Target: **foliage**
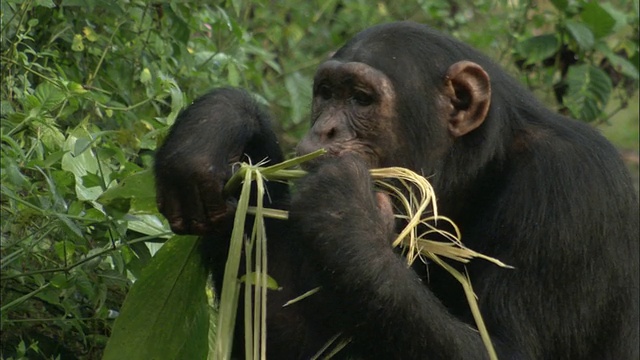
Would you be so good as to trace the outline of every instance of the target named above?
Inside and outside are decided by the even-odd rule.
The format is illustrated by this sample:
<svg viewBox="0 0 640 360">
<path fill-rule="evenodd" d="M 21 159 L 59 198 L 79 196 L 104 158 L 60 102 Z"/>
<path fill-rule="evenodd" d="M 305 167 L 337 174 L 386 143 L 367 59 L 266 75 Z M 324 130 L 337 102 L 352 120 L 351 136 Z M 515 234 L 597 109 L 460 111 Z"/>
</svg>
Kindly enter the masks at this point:
<svg viewBox="0 0 640 360">
<path fill-rule="evenodd" d="M 516 45 L 516 63 L 523 71 L 531 87 L 546 90 L 551 83 L 560 112 L 585 121 L 607 120 L 611 115 L 602 115 L 613 94 L 617 95 L 620 106 L 614 113 L 626 107 L 628 101 L 637 90 L 639 77 L 638 68 L 638 2 L 625 6 L 608 2 L 552 0 L 551 5 L 542 11 L 526 10 L 535 26 L 526 31 L 522 31 Z"/>
<path fill-rule="evenodd" d="M 216 86 L 231 85 L 251 89 L 279 120 L 277 130 L 286 148 L 305 130 L 313 71 L 324 58 L 360 29 L 394 19 L 408 19 L 428 23 L 484 50 L 526 82 L 538 94 L 559 110 L 588 121 L 602 121 L 626 106 L 630 95 L 638 89 L 638 2 L 609 1 L 555 0 L 549 3 L 478 1 L 464 7 L 448 0 L 408 0 L 368 2 L 363 0 L 284 2 L 230 0 L 222 2 L 163 0 L 152 2 L 121 0 L 6 0 L 1 2 L 1 154 L 1 340 L 3 358 L 100 358 L 131 283 L 142 276 L 156 250 L 172 234 L 155 207 L 151 169 L 153 153 L 182 108 L 195 97 Z M 602 112 L 614 96 L 617 106 L 606 114 Z"/>
<path fill-rule="evenodd" d="M 145 268 L 141 277 L 131 289 L 122 308 L 122 313 L 116 320 L 111 337 L 105 350 L 103 359 L 175 359 L 179 358 L 192 359 L 201 359 L 206 358 L 208 351 L 207 343 L 209 322 L 208 315 L 208 303 L 205 291 L 207 277 L 206 268 L 199 250 L 200 246 L 198 237 L 190 236 L 175 236 L 168 241 L 157 253 Z"/>
</svg>

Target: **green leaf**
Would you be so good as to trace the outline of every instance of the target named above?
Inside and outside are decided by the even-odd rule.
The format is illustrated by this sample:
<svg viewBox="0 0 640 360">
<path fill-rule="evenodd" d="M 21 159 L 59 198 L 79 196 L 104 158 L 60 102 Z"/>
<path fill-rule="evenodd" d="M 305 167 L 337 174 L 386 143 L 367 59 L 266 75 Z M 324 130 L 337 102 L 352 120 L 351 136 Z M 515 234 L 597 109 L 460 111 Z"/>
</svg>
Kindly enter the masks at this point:
<svg viewBox="0 0 640 360">
<path fill-rule="evenodd" d="M 24 175 L 21 171 L 21 167 L 20 167 L 14 158 L 7 156 L 2 155 L 2 185 L 11 184 L 20 187 L 28 188 L 30 184 L 29 178 Z"/>
<path fill-rule="evenodd" d="M 555 35 L 551 34 L 546 34 L 533 37 L 525 40 L 516 45 L 516 51 L 520 57 L 526 60 L 526 64 L 533 64 L 541 61 L 554 55 L 560 46 L 560 43 Z"/>
<path fill-rule="evenodd" d="M 60 260 L 65 261 L 72 261 L 75 250 L 75 245 L 73 242 L 65 240 L 54 243 L 54 249 L 56 254 Z"/>
<path fill-rule="evenodd" d="M 149 170 L 144 170 L 133 174 L 122 180 L 119 184 L 108 189 L 97 199 L 102 205 L 107 205 L 116 200 L 121 199 L 131 199 L 131 207 L 135 212 L 152 213 L 157 213 L 155 187 L 153 173 Z"/>
<path fill-rule="evenodd" d="M 166 8 L 166 12 L 171 19 L 171 32 L 172 38 L 176 40 L 185 45 L 189 42 L 190 32 L 189 26 L 176 11 L 174 11 L 175 4 L 170 2 L 171 6 Z"/>
<path fill-rule="evenodd" d="M 603 42 L 596 45 L 596 49 L 605 55 L 606 58 L 608 59 L 615 70 L 620 73 L 637 81 L 640 78 L 638 68 L 630 61 L 618 55 L 611 50 L 606 43 Z"/>
<path fill-rule="evenodd" d="M 564 104 L 570 111 L 574 117 L 586 121 L 594 121 L 602 112 L 607 103 L 612 90 L 612 84 L 610 78 L 600 69 L 591 65 L 586 64 L 584 65 L 570 67 L 567 76 L 567 94 L 564 99 Z"/>
<path fill-rule="evenodd" d="M 51 278 L 50 282 L 54 287 L 59 289 L 63 289 L 67 287 L 69 282 L 66 274 L 60 273 L 58 273 Z"/>
<path fill-rule="evenodd" d="M 103 182 L 102 178 L 96 174 L 90 173 L 87 174 L 83 176 L 82 177 L 82 184 L 87 187 L 93 187 L 102 186 Z"/>
<path fill-rule="evenodd" d="M 580 16 L 584 23 L 591 28 L 595 37 L 600 38 L 611 34 L 616 24 L 616 20 L 609 11 L 605 10 L 596 0 L 586 3 Z"/>
<path fill-rule="evenodd" d="M 169 91 L 171 95 L 171 111 L 167 118 L 167 125 L 172 125 L 177 117 L 179 113 L 182 109 L 184 105 L 184 97 L 182 92 L 178 86 L 171 86 Z"/>
<path fill-rule="evenodd" d="M 64 147 L 65 153 L 62 158 L 62 169 L 73 173 L 76 179 L 76 193 L 79 200 L 95 200 L 103 191 L 102 187 L 98 186 L 85 186 L 83 183 L 83 177 L 88 174 L 97 174 L 101 170 L 105 183 L 108 183 L 109 176 L 111 171 L 108 165 L 101 163 L 99 167 L 99 161 L 89 146 L 93 141 L 88 133 L 83 128 L 78 128 L 73 130 L 65 142 Z"/>
<path fill-rule="evenodd" d="M 12 113 L 15 113 L 15 110 L 10 101 L 6 100 L 0 100 L 0 116 L 4 117 Z"/>
<path fill-rule="evenodd" d="M 66 229 L 65 233 L 69 235 L 69 238 L 74 237 L 78 240 L 84 240 L 84 237 L 82 231 L 77 224 L 73 222 L 73 221 L 63 214 L 54 214 L 60 221 L 64 225 L 64 229 Z M 57 245 L 61 243 L 56 243 Z"/>
<path fill-rule="evenodd" d="M 27 110 L 31 110 L 42 106 L 42 105 L 41 101 L 35 96 L 30 94 L 23 99 L 23 103 L 22 104 L 24 107 L 25 113 Z"/>
<path fill-rule="evenodd" d="M 231 62 L 230 61 L 227 65 L 228 76 L 227 79 L 230 85 L 235 87 L 239 86 L 240 77 L 238 69 L 235 63 Z"/>
<path fill-rule="evenodd" d="M 559 10 L 560 12 L 564 12 L 567 8 L 569 3 L 568 4 L 568 0 L 551 0 L 551 2 L 555 8 Z"/>
<path fill-rule="evenodd" d="M 48 82 L 44 82 L 37 86 L 35 93 L 36 98 L 38 99 L 43 109 L 50 111 L 55 109 L 65 100 L 65 95 L 63 91 L 52 84 Z"/>
<path fill-rule="evenodd" d="M 67 84 L 67 90 L 74 94 L 82 94 L 87 93 L 87 90 L 80 84 L 75 82 L 71 82 Z"/>
<path fill-rule="evenodd" d="M 208 351 L 208 337 L 209 317 L 207 300 L 205 289 L 207 274 L 199 249 L 199 238 L 191 236 L 174 236 L 162 246 L 144 270 L 142 276 L 134 285 L 127 296 L 120 315 L 115 322 L 112 334 L 104 353 L 103 360 L 192 359 L 206 359 Z"/>
<path fill-rule="evenodd" d="M 114 200 L 103 206 L 104 211 L 109 215 L 116 219 L 123 219 L 128 213 L 131 207 L 131 200 L 129 199 L 119 198 Z"/>
<path fill-rule="evenodd" d="M 591 30 L 585 25 L 579 22 L 572 20 L 567 20 L 565 25 L 568 31 L 571 36 L 577 43 L 581 50 L 589 50 L 594 47 L 595 40 L 594 36 Z"/>
<path fill-rule="evenodd" d="M 59 129 L 53 125 L 43 126 L 40 128 L 41 134 L 41 141 L 48 149 L 53 150 L 60 149 L 64 145 L 65 137 Z"/>
<path fill-rule="evenodd" d="M 117 185 L 110 188 L 103 193 L 98 200 L 102 203 L 105 204 L 115 199 L 122 198 L 142 198 L 149 197 L 155 199 L 155 190 L 154 179 L 152 171 L 147 169 L 147 170 L 140 171 L 129 176 L 124 179 Z"/>
<path fill-rule="evenodd" d="M 306 117 L 306 113 L 308 110 L 307 104 L 311 102 L 311 95 L 310 90 L 312 87 L 311 79 L 307 77 L 303 77 L 299 72 L 297 72 L 290 75 L 285 78 L 285 86 L 290 97 L 291 115 L 291 121 L 295 124 L 301 123 Z"/>
<path fill-rule="evenodd" d="M 128 224 L 128 229 L 147 235 L 154 236 L 160 236 L 170 231 L 169 226 L 162 222 L 156 215 L 146 214 L 140 215 L 135 215 L 134 220 L 129 220 L 127 224 Z"/>
<path fill-rule="evenodd" d="M 76 276 L 74 280 L 74 284 L 79 292 L 81 294 L 87 297 L 91 301 L 95 300 L 96 292 L 96 288 L 94 288 L 94 284 L 89 278 L 86 273 L 82 271 L 78 271 Z"/>
<path fill-rule="evenodd" d="M 55 4 L 52 0 L 36 0 L 35 3 L 38 7 L 39 6 L 50 8 L 55 8 L 56 5 Z"/>
<path fill-rule="evenodd" d="M 636 51 L 633 56 L 631 56 L 629 60 L 634 67 L 637 71 L 639 70 L 640 62 L 640 53 L 637 51 Z"/>
<path fill-rule="evenodd" d="M 612 32 L 619 31 L 621 27 L 625 26 L 631 21 L 633 21 L 633 15 L 637 21 L 638 13 L 633 14 L 631 18 L 628 18 L 628 15 L 624 12 L 616 8 L 609 2 L 599 2 L 600 6 L 615 20 L 615 24 L 613 27 Z M 634 3 L 639 3 L 635 0 Z"/>
</svg>

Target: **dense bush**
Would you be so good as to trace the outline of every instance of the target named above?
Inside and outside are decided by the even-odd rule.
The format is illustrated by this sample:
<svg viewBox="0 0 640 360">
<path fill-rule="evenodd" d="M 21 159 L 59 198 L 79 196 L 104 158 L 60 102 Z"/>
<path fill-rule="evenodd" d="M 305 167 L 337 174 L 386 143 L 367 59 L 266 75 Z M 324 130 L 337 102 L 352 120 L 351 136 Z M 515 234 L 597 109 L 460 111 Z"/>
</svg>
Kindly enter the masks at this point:
<svg viewBox="0 0 640 360">
<path fill-rule="evenodd" d="M 149 171 L 153 153 L 181 109 L 197 96 L 218 85 L 244 86 L 259 95 L 277 117 L 283 143 L 291 146 L 305 129 L 313 71 L 318 64 L 358 30 L 374 24 L 395 19 L 410 19 L 430 24 L 486 51 L 529 85 L 539 96 L 560 111 L 586 121 L 604 122 L 627 105 L 638 89 L 638 2 L 566 0 L 546 2 L 500 2 L 484 0 L 465 7 L 454 1 L 385 1 L 337 0 L 286 2 L 233 0 L 214 5 L 206 1 L 46 0 L 4 0 L 2 6 L 1 191 L 1 282 L 2 358 L 99 358 L 109 337 L 113 321 L 132 282 L 137 279 L 157 249 L 171 234 L 155 207 L 153 181 Z"/>
</svg>

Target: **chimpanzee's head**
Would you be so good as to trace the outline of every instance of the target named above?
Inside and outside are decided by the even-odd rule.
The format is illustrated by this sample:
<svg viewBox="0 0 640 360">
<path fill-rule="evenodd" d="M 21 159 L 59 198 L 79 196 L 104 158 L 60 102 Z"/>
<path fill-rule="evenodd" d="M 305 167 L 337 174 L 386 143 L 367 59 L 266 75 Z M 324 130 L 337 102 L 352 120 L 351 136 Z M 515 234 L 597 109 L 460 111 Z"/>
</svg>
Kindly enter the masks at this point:
<svg viewBox="0 0 640 360">
<path fill-rule="evenodd" d="M 489 111 L 491 99 L 491 88 L 488 74 L 479 64 L 467 60 L 468 47 L 457 49 L 460 43 L 421 25 L 406 22 L 377 26 L 361 32 L 319 67 L 314 78 L 311 121 L 312 127 L 298 145 L 297 154 L 305 154 L 324 147 L 332 157 L 352 153 L 364 159 L 371 167 L 402 166 L 413 168 L 433 168 L 457 139 L 473 131 L 482 125 Z"/>
</svg>

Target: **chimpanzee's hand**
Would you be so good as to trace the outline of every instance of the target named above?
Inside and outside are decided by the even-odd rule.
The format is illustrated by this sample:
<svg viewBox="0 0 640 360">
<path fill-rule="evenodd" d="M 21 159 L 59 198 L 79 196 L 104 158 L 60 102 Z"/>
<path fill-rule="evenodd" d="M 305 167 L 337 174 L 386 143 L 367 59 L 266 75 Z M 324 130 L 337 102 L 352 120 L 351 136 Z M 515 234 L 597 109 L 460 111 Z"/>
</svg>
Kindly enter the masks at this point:
<svg viewBox="0 0 640 360">
<path fill-rule="evenodd" d="M 346 156 L 326 159 L 313 168 L 309 174 L 297 182 L 290 210 L 290 218 L 301 233 L 299 238 L 306 240 L 304 246 L 310 247 L 310 252 L 325 258 L 321 261 L 336 259 L 336 253 L 344 252 L 345 257 L 348 253 L 355 256 L 361 250 L 366 248 L 371 251 L 390 251 L 393 237 L 394 223 L 391 200 L 388 195 L 374 190 L 371 177 L 365 162 L 353 156 Z"/>
<path fill-rule="evenodd" d="M 160 211 L 168 220 L 173 231 L 179 234 L 191 234 L 204 235 L 231 222 L 235 209 L 233 199 L 228 197 L 223 192 L 224 185 L 231 174 L 231 166 L 223 156 L 208 156 L 199 149 L 192 144 L 183 146 L 167 156 L 162 151 L 157 158 L 156 175 L 157 204 Z M 231 149 L 221 150 L 229 152 Z M 234 154 L 229 153 L 229 158 Z"/>
<path fill-rule="evenodd" d="M 232 225 L 236 201 L 231 194 L 226 194 L 222 189 L 232 174 L 232 164 L 247 157 L 255 162 L 267 159 L 276 163 L 283 159 L 275 136 L 271 130 L 267 114 L 242 90 L 225 88 L 216 90 L 198 99 L 180 114 L 164 144 L 159 150 L 156 156 L 155 170 L 158 208 L 168 220 L 173 231 L 179 234 L 190 234 L 203 235 L 216 231 L 229 231 Z"/>
</svg>

